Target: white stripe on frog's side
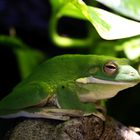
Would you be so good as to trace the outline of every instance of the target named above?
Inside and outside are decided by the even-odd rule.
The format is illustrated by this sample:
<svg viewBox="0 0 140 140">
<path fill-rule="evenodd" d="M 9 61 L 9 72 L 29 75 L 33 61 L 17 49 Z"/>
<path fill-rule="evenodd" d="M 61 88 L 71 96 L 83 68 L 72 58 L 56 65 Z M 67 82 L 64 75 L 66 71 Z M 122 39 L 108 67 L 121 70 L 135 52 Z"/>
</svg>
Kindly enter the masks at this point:
<svg viewBox="0 0 140 140">
<path fill-rule="evenodd" d="M 113 81 L 109 81 L 95 78 L 91 76 L 90 77 L 86 77 L 77 79 L 76 81 L 77 83 L 86 84 L 98 83 L 105 84 L 119 85 L 130 85 L 131 86 L 132 85 L 133 86 L 137 84 L 137 82 L 127 82 Z"/>
</svg>

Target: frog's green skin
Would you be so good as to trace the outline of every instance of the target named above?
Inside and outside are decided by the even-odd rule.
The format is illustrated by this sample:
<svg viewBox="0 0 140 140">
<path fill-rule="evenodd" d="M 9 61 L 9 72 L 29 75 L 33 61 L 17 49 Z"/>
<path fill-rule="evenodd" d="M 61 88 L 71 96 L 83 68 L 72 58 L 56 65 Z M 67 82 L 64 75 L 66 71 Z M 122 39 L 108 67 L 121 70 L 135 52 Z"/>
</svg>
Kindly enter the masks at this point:
<svg viewBox="0 0 140 140">
<path fill-rule="evenodd" d="M 11 93 L 2 100 L 0 102 L 0 118 L 9 118 L 22 116 L 29 117 L 38 117 L 47 118 L 62 119 L 61 116 L 68 114 L 68 116 L 80 115 L 81 111 L 83 114 L 95 112 L 95 107 L 94 102 L 98 100 L 111 98 L 116 95 L 119 91 L 132 86 L 136 85 L 140 80 L 140 76 L 136 70 L 129 65 L 127 60 L 123 59 L 115 58 L 107 56 L 87 55 L 61 55 L 53 58 L 47 61 L 42 64 L 36 69 L 33 72 L 29 77 L 15 87 Z M 58 109 L 53 109 L 49 102 L 53 102 Z M 41 108 L 45 108 L 44 110 Z"/>
</svg>

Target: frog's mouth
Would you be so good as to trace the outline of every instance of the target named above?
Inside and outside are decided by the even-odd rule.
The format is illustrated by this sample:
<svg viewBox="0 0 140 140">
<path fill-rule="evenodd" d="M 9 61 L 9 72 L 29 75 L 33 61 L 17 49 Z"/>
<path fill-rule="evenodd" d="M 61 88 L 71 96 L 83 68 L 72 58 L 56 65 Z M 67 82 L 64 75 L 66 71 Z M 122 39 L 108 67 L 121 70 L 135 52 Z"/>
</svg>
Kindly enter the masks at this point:
<svg viewBox="0 0 140 140">
<path fill-rule="evenodd" d="M 131 87 L 131 86 L 135 86 L 139 81 L 126 81 L 128 82 L 124 81 L 109 81 L 100 79 L 90 76 L 91 77 L 86 77 L 77 79 L 76 82 L 82 84 L 96 84 L 94 83 L 99 84 L 103 84 L 118 85 L 127 85 Z"/>
</svg>

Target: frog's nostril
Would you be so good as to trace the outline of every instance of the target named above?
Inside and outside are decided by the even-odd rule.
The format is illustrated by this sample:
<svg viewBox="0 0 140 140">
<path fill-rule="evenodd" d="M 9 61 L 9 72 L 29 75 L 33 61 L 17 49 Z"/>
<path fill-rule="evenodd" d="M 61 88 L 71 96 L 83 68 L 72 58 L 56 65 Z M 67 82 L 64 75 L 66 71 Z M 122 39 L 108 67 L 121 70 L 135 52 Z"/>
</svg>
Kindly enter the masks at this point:
<svg viewBox="0 0 140 140">
<path fill-rule="evenodd" d="M 135 76 L 135 73 L 134 72 L 130 72 L 129 75 L 131 76 Z"/>
<path fill-rule="evenodd" d="M 136 72 L 130 72 L 129 75 L 134 77 L 137 76 L 140 78 L 140 75 Z"/>
</svg>

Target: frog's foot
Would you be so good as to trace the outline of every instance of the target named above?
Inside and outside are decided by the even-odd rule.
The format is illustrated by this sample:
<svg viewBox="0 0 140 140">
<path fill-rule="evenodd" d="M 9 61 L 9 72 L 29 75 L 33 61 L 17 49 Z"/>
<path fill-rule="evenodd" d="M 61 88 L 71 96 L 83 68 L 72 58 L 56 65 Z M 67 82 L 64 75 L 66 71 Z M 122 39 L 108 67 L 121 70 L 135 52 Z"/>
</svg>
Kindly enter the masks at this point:
<svg viewBox="0 0 140 140">
<path fill-rule="evenodd" d="M 106 104 L 105 106 L 105 101 L 97 101 L 94 103 L 96 106 L 96 110 L 102 114 L 102 115 L 106 116 L 107 115 Z"/>
<path fill-rule="evenodd" d="M 106 116 L 103 114 L 97 111 L 96 113 L 88 113 L 84 114 L 84 116 L 88 116 L 93 115 L 99 118 L 103 121 L 107 120 L 106 119 Z"/>
<path fill-rule="evenodd" d="M 107 115 L 107 111 L 105 107 L 101 106 L 97 106 L 96 108 L 98 112 L 99 112 L 105 116 Z"/>
</svg>

